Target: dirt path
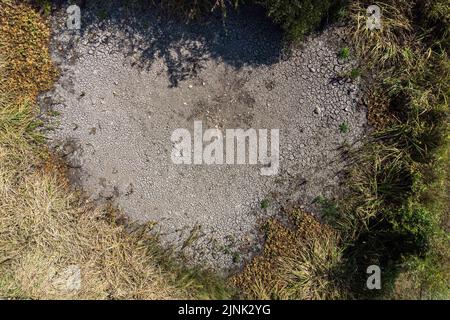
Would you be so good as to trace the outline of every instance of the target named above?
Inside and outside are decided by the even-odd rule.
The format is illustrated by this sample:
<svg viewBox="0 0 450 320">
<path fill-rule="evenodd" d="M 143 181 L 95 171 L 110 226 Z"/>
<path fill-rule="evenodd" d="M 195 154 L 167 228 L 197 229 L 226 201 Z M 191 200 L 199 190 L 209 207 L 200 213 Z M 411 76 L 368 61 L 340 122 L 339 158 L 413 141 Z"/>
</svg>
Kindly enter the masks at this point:
<svg viewBox="0 0 450 320">
<path fill-rule="evenodd" d="M 240 264 L 246 256 L 258 250 L 258 221 L 294 207 L 299 207 L 317 213 L 313 200 L 320 195 L 332 198 L 340 189 L 340 173 L 344 166 L 339 149 L 343 144 L 352 144 L 365 133 L 365 111 L 358 107 L 358 88 L 356 83 L 335 80 L 337 75 L 351 68 L 351 64 L 337 59 L 339 29 L 330 29 L 307 40 L 302 49 L 293 49 L 288 58 L 283 54 L 280 32 L 257 13 L 247 12 L 230 16 L 225 25 L 218 19 L 199 25 L 186 26 L 143 11 L 134 14 L 112 4 L 108 9 L 82 8 L 83 25 L 81 31 L 67 31 L 64 24 L 66 7 L 62 6 L 54 22 L 53 58 L 62 70 L 62 75 L 54 90 L 41 96 L 41 107 L 53 129 L 48 132 L 50 144 L 62 152 L 69 164 L 73 182 L 84 188 L 93 199 L 110 199 L 131 218 L 140 221 L 155 221 L 164 243 L 175 245 L 195 262 L 225 270 Z M 280 129 L 280 170 L 277 176 L 261 176 L 259 165 L 174 165 L 171 159 L 171 133 L 177 128 L 193 129 L 194 120 L 202 120 L 204 128 L 255 128 Z M 344 122 L 348 127 L 348 132 L 339 128 Z M 268 207 L 261 209 L 263 199 Z"/>
</svg>

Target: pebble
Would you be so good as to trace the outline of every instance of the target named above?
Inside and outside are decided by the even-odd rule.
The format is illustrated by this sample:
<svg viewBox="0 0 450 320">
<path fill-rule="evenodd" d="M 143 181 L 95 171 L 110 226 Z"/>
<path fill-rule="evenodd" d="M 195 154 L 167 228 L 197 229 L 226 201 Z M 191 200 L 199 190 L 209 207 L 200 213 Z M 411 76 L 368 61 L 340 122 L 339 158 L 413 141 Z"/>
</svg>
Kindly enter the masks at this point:
<svg viewBox="0 0 450 320">
<path fill-rule="evenodd" d="M 318 115 L 320 115 L 322 112 L 322 110 L 318 107 L 317 106 L 314 110 L 314 113 Z"/>
</svg>

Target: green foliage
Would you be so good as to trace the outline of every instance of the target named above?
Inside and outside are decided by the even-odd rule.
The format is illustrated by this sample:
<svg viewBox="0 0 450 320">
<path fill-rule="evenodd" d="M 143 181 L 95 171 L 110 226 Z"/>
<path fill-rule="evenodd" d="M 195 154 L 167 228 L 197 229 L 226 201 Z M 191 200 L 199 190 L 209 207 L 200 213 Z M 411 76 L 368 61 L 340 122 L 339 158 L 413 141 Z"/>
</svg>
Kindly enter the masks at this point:
<svg viewBox="0 0 450 320">
<path fill-rule="evenodd" d="M 274 22 L 282 27 L 290 40 L 300 40 L 308 33 L 318 28 L 324 23 L 341 17 L 346 14 L 344 6 L 346 0 L 325 0 L 321 1 L 311 0 L 213 0 L 198 0 L 194 1 L 172 0 L 154 2 L 160 6 L 168 13 L 179 17 L 187 21 L 194 20 L 218 10 L 222 11 L 222 15 L 226 16 L 228 8 L 237 8 L 243 4 L 250 4 L 261 5 L 266 8 L 267 14 Z"/>
<path fill-rule="evenodd" d="M 361 70 L 358 68 L 353 68 L 350 72 L 349 76 L 350 78 L 350 79 L 354 80 L 358 78 L 361 74 Z"/>
<path fill-rule="evenodd" d="M 350 56 L 350 49 L 347 47 L 345 47 L 341 49 L 338 54 L 338 57 L 342 59 L 348 59 Z"/>
<path fill-rule="evenodd" d="M 448 231 L 445 226 L 448 218 L 448 162 L 448 101 L 450 71 L 447 54 L 448 26 L 436 20 L 449 18 L 442 1 L 423 0 L 415 2 L 401 1 L 396 3 L 394 16 L 389 15 L 394 9 L 388 10 L 384 22 L 383 36 L 357 29 L 354 34 L 358 52 L 363 58 L 366 66 L 378 66 L 371 70 L 375 80 L 373 85 L 386 94 L 386 105 L 383 109 L 392 122 L 380 124 L 371 143 L 355 157 L 355 166 L 350 174 L 352 192 L 341 205 L 333 222 L 346 234 L 347 247 L 345 255 L 352 291 L 360 297 L 401 297 L 427 298 L 447 296 L 448 292 L 444 279 L 448 279 L 449 271 L 445 266 L 448 260 Z M 370 292 L 364 288 L 364 266 L 377 263 L 383 271 L 383 292 Z M 355 22 L 364 10 L 366 4 L 362 3 L 353 8 Z M 386 0 L 378 4 L 385 9 L 391 6 L 394 1 Z M 370 106 L 374 102 L 369 99 L 369 112 L 376 112 L 377 105 Z M 410 25 L 420 26 L 424 29 L 411 29 Z M 427 288 L 426 295 L 423 295 L 423 288 Z M 408 46 L 404 45 L 407 38 Z"/>
<path fill-rule="evenodd" d="M 269 207 L 269 200 L 267 199 L 265 199 L 261 201 L 260 206 L 262 209 L 265 209 Z"/>
<path fill-rule="evenodd" d="M 46 16 L 47 16 L 51 13 L 52 5 L 52 4 L 50 0 L 35 0 L 35 3 L 38 8 L 40 8 L 40 11 Z"/>
<path fill-rule="evenodd" d="M 315 200 L 315 202 L 319 204 L 322 215 L 328 220 L 335 220 L 339 214 L 338 209 L 336 203 L 322 196 L 318 196 Z"/>
<path fill-rule="evenodd" d="M 307 0 L 261 0 L 257 2 L 261 2 L 267 9 L 267 14 L 270 17 L 286 31 L 290 39 L 296 40 L 300 40 L 309 32 L 317 28 L 321 23 L 337 14 L 342 6 L 343 2 L 341 1 L 325 0 L 321 1 Z"/>
<path fill-rule="evenodd" d="M 341 133 L 345 134 L 349 132 L 349 125 L 345 122 L 344 122 L 339 125 L 339 129 Z"/>
</svg>

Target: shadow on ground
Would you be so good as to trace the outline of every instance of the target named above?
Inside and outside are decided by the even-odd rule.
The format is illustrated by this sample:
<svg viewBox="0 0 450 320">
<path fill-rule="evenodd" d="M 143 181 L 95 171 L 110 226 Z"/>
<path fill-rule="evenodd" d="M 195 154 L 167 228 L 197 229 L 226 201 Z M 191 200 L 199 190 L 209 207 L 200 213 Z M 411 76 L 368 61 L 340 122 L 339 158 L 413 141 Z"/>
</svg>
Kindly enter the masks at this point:
<svg viewBox="0 0 450 320">
<path fill-rule="evenodd" d="M 62 14 L 71 3 L 77 3 L 81 9 L 82 28 L 80 31 L 82 35 L 93 28 L 100 31 L 105 30 L 114 26 L 127 33 L 129 42 L 123 43 L 118 49 L 128 56 L 133 57 L 137 51 L 142 52 L 132 63 L 138 67 L 147 68 L 158 58 L 163 59 L 166 65 L 171 86 L 176 87 L 179 82 L 196 75 L 202 68 L 202 62 L 210 58 L 219 60 L 237 69 L 246 66 L 270 65 L 279 61 L 282 51 L 282 41 L 281 30 L 265 17 L 264 9 L 257 7 L 243 7 L 237 11 L 231 8 L 227 12 L 226 18 L 223 18 L 221 10 L 217 10 L 201 21 L 186 23 L 175 17 L 163 13 L 155 7 L 142 1 L 101 1 L 85 0 L 83 1 L 54 1 L 53 8 Z"/>
</svg>

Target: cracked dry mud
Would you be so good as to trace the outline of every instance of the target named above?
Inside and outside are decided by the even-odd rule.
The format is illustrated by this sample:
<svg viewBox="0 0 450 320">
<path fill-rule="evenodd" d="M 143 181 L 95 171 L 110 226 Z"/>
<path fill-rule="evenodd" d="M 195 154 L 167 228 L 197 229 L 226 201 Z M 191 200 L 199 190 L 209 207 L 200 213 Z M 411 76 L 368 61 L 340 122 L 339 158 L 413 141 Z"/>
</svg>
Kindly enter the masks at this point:
<svg viewBox="0 0 450 320">
<path fill-rule="evenodd" d="M 340 149 L 343 145 L 356 143 L 365 134 L 366 118 L 365 111 L 358 103 L 359 89 L 356 81 L 344 81 L 337 76 L 352 68 L 355 63 L 338 60 L 337 53 L 341 44 L 339 28 L 330 28 L 306 40 L 301 48 L 294 48 L 287 54 L 282 51 L 281 33 L 258 12 L 248 11 L 231 15 L 224 24 L 220 18 L 213 18 L 201 24 L 186 25 L 162 18 L 156 13 L 142 11 L 133 15 L 118 6 L 109 8 L 107 20 L 99 21 L 95 8 L 83 8 L 83 26 L 81 31 L 70 31 L 65 28 L 65 8 L 63 5 L 53 21 L 52 56 L 62 73 L 53 90 L 42 95 L 40 101 L 42 112 L 52 130 L 48 130 L 49 144 L 65 156 L 73 183 L 83 188 L 92 199 L 113 201 L 132 220 L 157 222 L 156 228 L 164 244 L 174 246 L 195 263 L 225 271 L 240 265 L 247 257 L 261 249 L 258 224 L 266 218 L 298 206 L 314 214 L 318 213 L 314 200 L 318 196 L 333 197 L 343 190 L 341 173 L 345 165 Z M 177 128 L 188 128 L 192 133 L 194 120 L 202 120 L 204 128 L 255 128 L 280 129 L 280 170 L 277 176 L 261 176 L 259 165 L 174 165 L 171 160 L 171 132 Z M 349 133 L 342 133 L 338 127 L 343 123 L 348 124 Z M 260 208 L 264 198 L 269 207 Z"/>
</svg>

